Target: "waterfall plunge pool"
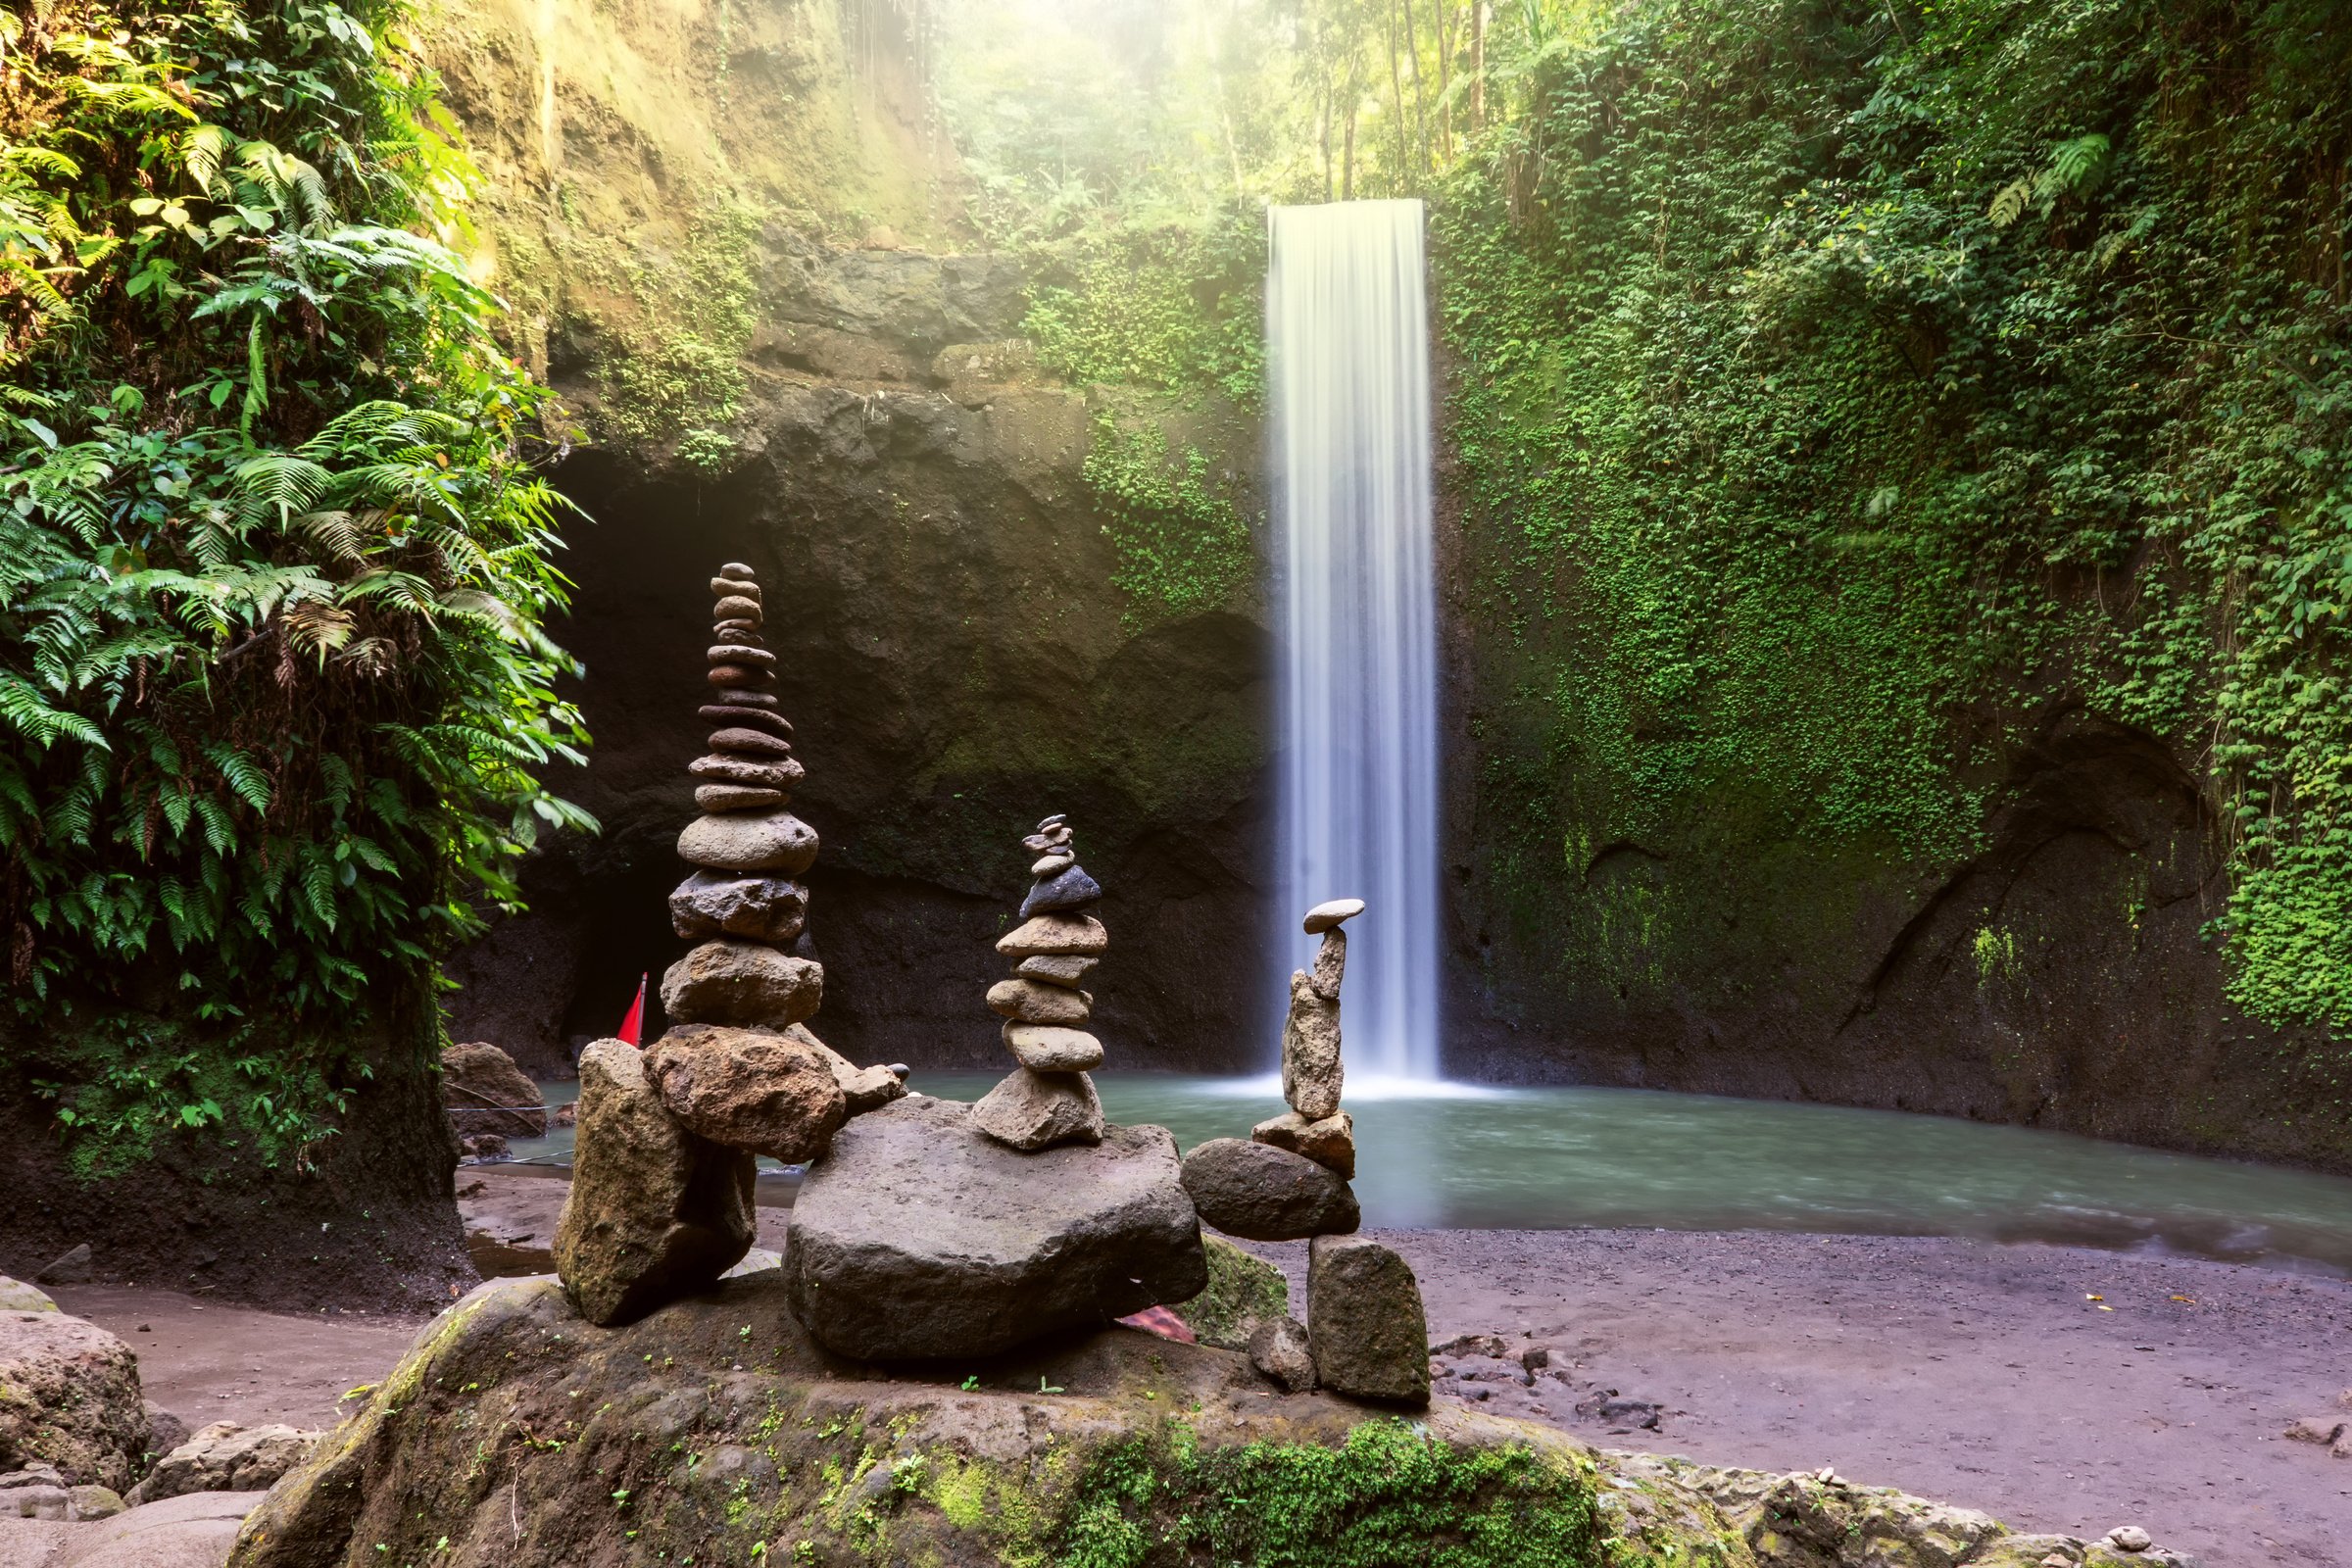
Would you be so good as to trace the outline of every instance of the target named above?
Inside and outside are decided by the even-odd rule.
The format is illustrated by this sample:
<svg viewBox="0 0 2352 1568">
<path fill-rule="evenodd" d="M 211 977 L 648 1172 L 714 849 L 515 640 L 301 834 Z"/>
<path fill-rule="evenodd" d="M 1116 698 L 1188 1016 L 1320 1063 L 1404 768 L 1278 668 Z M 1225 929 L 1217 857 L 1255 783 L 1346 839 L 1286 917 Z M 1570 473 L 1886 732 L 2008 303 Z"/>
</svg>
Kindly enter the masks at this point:
<svg viewBox="0 0 2352 1568">
<path fill-rule="evenodd" d="M 2147 1250 L 2352 1275 L 2352 1178 L 2160 1152 L 2072 1135 L 1934 1116 L 1625 1089 L 1378 1084 L 1350 1080 L 1348 1098 L 1360 1151 L 1356 1186 L 1367 1228 L 1645 1228 L 1951 1236 Z M 1283 1108 L 1275 1079 L 1103 1071 L 1095 1077 L 1111 1120 L 1168 1126 L 1184 1149 L 1217 1136 L 1239 1136 Z M 944 1099 L 975 1100 L 1001 1073 L 916 1071 L 909 1086 Z M 571 1130 L 513 1144 L 517 1158 L 568 1162 Z M 573 1098 L 576 1084 L 546 1084 L 552 1102 Z M 795 1178 L 776 1169 L 761 1186 L 783 1188 Z"/>
</svg>

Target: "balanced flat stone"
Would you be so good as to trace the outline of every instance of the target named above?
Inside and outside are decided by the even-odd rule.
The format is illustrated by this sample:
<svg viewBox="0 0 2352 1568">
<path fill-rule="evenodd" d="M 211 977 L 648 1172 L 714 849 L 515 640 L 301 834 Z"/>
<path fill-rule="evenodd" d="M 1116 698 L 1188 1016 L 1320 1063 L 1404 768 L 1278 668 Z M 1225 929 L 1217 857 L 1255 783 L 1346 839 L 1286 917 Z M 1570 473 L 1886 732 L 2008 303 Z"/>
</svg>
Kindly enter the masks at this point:
<svg viewBox="0 0 2352 1568">
<path fill-rule="evenodd" d="M 1016 978 L 995 983 L 986 995 L 987 1005 L 998 1014 L 1020 1023 L 1072 1026 L 1084 1024 L 1091 1016 L 1092 997 L 1082 991 Z"/>
<path fill-rule="evenodd" d="M 636 1319 L 672 1299 L 707 1288 L 746 1253 L 754 1235 L 754 1155 L 700 1139 L 677 1124 L 663 1107 L 646 1076 L 640 1051 L 615 1039 L 590 1045 L 580 1057 L 580 1105 L 570 1191 L 556 1230 L 553 1253 L 565 1295 L 588 1320 L 605 1326 Z"/>
<path fill-rule="evenodd" d="M 1184 1157 L 1183 1181 L 1203 1222 L 1235 1236 L 1260 1241 L 1282 1241 L 1353 1232 L 1360 1223 L 1360 1208 L 1348 1184 L 1330 1169 L 1302 1155 L 1262 1143 L 1225 1137 L 1202 1144 Z"/>
<path fill-rule="evenodd" d="M 1352 1117 L 1344 1109 L 1328 1117 L 1311 1121 L 1292 1111 L 1262 1122 L 1252 1128 L 1251 1140 L 1305 1156 L 1350 1181 L 1355 1173 L 1356 1154 L 1352 1137 Z"/>
<path fill-rule="evenodd" d="M 793 749 L 788 741 L 759 728 L 720 728 L 707 737 L 707 746 L 713 751 L 764 757 L 790 757 Z"/>
<path fill-rule="evenodd" d="M 728 571 L 710 579 L 710 590 L 715 598 L 739 597 L 756 601 L 763 600 L 762 589 L 748 570 L 740 573 Z"/>
<path fill-rule="evenodd" d="M 1024 957 L 1040 956 L 1098 956 L 1107 949 L 1107 932 L 1093 916 L 1050 914 L 1029 919 L 997 941 L 997 951 L 1009 956 Z"/>
<path fill-rule="evenodd" d="M 721 564 L 717 574 L 724 577 L 757 582 L 757 574 L 753 567 L 746 564 L 730 562 Z"/>
<path fill-rule="evenodd" d="M 1308 1120 L 1321 1120 L 1339 1111 L 1344 1077 L 1339 1002 L 1318 996 L 1307 972 L 1295 970 L 1291 980 L 1291 1004 L 1283 1035 L 1282 1085 L 1285 1098 L 1295 1111 Z"/>
<path fill-rule="evenodd" d="M 714 753 L 695 760 L 687 768 L 691 776 L 710 781 L 789 791 L 805 778 L 805 767 L 792 757 L 753 759 L 733 757 Z"/>
<path fill-rule="evenodd" d="M 710 705 L 698 709 L 698 717 L 714 724 L 749 726 L 764 730 L 780 739 L 789 740 L 794 733 L 792 724 L 777 712 L 754 706 Z"/>
<path fill-rule="evenodd" d="M 672 1020 L 688 1022 L 768 1026 L 779 1029 L 814 1015 L 822 1002 L 822 967 L 812 960 L 785 954 L 761 943 L 722 939 L 700 944 L 666 970 L 661 987 L 662 1005 Z"/>
<path fill-rule="evenodd" d="M 756 689 L 769 679 L 768 672 L 762 669 L 738 664 L 719 664 L 707 669 L 706 680 L 715 687 Z"/>
<path fill-rule="evenodd" d="M 916 1097 L 857 1117 L 836 1136 L 831 1153 L 812 1166 L 796 1199 L 783 1270 L 792 1312 L 820 1344 L 839 1354 L 874 1360 L 971 1358 L 996 1354 L 1044 1336 L 1094 1327 L 1159 1302 L 1190 1298 L 1204 1287 L 1208 1275 L 1192 1204 L 1180 1185 L 1174 1141 L 1163 1128 L 1109 1126 L 1099 1144 L 1018 1154 L 974 1132 L 970 1106 Z"/>
<path fill-rule="evenodd" d="M 1078 909 L 1102 901 L 1102 892 L 1099 884 L 1081 867 L 1073 863 L 1068 868 L 1046 880 L 1035 882 L 1023 902 L 1020 912 L 1024 921 L 1035 915 Z"/>
<path fill-rule="evenodd" d="M 1363 912 L 1366 906 L 1364 900 L 1349 898 L 1324 902 L 1310 908 L 1303 917 L 1302 927 L 1306 935 L 1314 935 L 1333 929 Z"/>
<path fill-rule="evenodd" d="M 1015 969 L 1015 976 L 1069 988 L 1077 987 L 1089 972 L 1100 964 L 1100 959 L 1086 956 L 1067 955 L 1025 957 Z"/>
<path fill-rule="evenodd" d="M 674 933 L 682 939 L 697 942 L 725 935 L 782 947 L 794 941 L 805 927 L 808 904 L 808 890 L 799 882 L 780 876 L 699 870 L 674 889 L 668 900 Z"/>
<path fill-rule="evenodd" d="M 1016 1151 L 1035 1152 L 1074 1143 L 1097 1143 L 1102 1138 L 1105 1125 L 1099 1095 L 1084 1071 L 1039 1073 L 1022 1066 L 1003 1080 L 972 1106 L 972 1124 L 982 1133 Z"/>
<path fill-rule="evenodd" d="M 708 784 L 697 787 L 694 797 L 699 809 L 710 813 L 772 808 L 788 804 L 790 796 L 781 790 L 730 784 Z"/>
<path fill-rule="evenodd" d="M 700 816 L 682 831 L 677 842 L 678 857 L 693 864 L 717 870 L 769 871 L 797 877 L 813 863 L 818 850 L 818 835 L 806 823 L 781 809 L 770 812 Z"/>
<path fill-rule="evenodd" d="M 848 1115 L 847 1101 L 825 1053 L 785 1033 L 689 1023 L 673 1027 L 645 1051 L 645 1071 L 665 1109 L 688 1131 L 715 1143 L 794 1164 L 820 1156 Z"/>
<path fill-rule="evenodd" d="M 1309 1247 L 1307 1334 L 1319 1385 L 1350 1396 L 1420 1407 L 1429 1403 L 1430 1384 L 1426 1316 L 1416 1278 L 1401 1256 L 1378 1243 L 1354 1236 L 1317 1236 Z"/>
<path fill-rule="evenodd" d="M 771 708 L 780 707 L 777 701 L 764 687 L 766 682 L 759 685 L 736 688 L 724 688 L 715 693 L 714 702 L 723 706 L 760 707 L 763 705 Z"/>
<path fill-rule="evenodd" d="M 858 1116 L 906 1096 L 905 1070 L 883 1065 L 859 1067 L 819 1040 L 804 1023 L 791 1025 L 784 1033 L 813 1049 L 826 1060 L 845 1099 L 849 1116 Z"/>
<path fill-rule="evenodd" d="M 1347 955 L 1347 939 L 1343 928 L 1335 927 L 1325 932 L 1309 975 L 1310 985 L 1318 997 L 1336 1004 L 1340 999 Z"/>
<path fill-rule="evenodd" d="M 1103 1048 L 1096 1036 L 1080 1029 L 1024 1022 L 1008 1022 L 1003 1027 L 1002 1039 L 1021 1066 L 1035 1073 L 1086 1072 L 1101 1065 L 1104 1057 Z"/>
<path fill-rule="evenodd" d="M 1044 879 L 1052 877 L 1075 864 L 1074 857 L 1067 853 L 1048 854 L 1034 862 L 1029 869 L 1034 879 Z"/>
<path fill-rule="evenodd" d="M 772 668 L 777 662 L 775 654 L 767 649 L 747 644 L 722 642 L 710 647 L 706 651 L 707 662 L 712 665 L 727 664 L 749 665 L 762 668 Z"/>
</svg>

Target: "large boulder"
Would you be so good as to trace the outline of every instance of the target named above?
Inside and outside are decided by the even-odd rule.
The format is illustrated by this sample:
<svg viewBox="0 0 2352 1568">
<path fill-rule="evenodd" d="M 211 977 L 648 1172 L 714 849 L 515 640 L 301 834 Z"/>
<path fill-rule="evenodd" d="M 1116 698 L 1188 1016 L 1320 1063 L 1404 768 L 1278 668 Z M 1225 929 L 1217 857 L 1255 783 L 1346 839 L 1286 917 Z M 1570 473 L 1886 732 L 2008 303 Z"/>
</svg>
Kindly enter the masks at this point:
<svg viewBox="0 0 2352 1568">
<path fill-rule="evenodd" d="M 1430 1379 L 1425 1309 L 1415 1276 L 1407 1263 L 1392 1250 L 1363 1237 L 1317 1236 L 1309 1248 L 1307 1332 L 1317 1379 L 1324 1388 L 1357 1397 L 1419 1407 L 1429 1403 Z"/>
<path fill-rule="evenodd" d="M 1035 1153 L 1019 1153 L 978 1133 L 964 1103 L 917 1097 L 850 1121 L 807 1178 L 796 1200 L 784 1270 L 795 1313 L 820 1344 L 839 1353 L 872 1360 L 989 1356 L 1039 1337 L 1094 1326 L 1152 1305 L 1198 1295 L 1208 1279 L 1193 1205 L 1182 1190 L 1174 1140 L 1163 1128 L 1108 1126 L 1098 1144 L 1065 1146 Z"/>
<path fill-rule="evenodd" d="M 44 1464 L 55 1467 L 67 1487 L 97 1485 L 120 1492 L 127 1489 L 143 1464 L 150 1433 L 134 1354 L 122 1340 L 82 1319 L 53 1311 L 0 1312 L 0 1474 Z"/>
<path fill-rule="evenodd" d="M 1208 1141 L 1192 1151 L 1183 1161 L 1183 1181 L 1204 1222 L 1232 1235 L 1264 1242 L 1353 1232 L 1360 1222 L 1360 1208 L 1349 1185 L 1334 1171 L 1308 1157 L 1269 1144 L 1227 1138 Z"/>
<path fill-rule="evenodd" d="M 442 1097 L 452 1124 L 461 1138 L 476 1135 L 539 1137 L 547 1131 L 547 1117 L 541 1091 L 506 1052 L 493 1044 L 478 1042 L 452 1045 L 442 1052 Z"/>
<path fill-rule="evenodd" d="M 580 1058 L 580 1107 L 571 1190 L 558 1224 L 553 1252 L 564 1290 L 581 1314 L 600 1325 L 627 1321 L 712 1283 L 747 1251 L 756 1230 L 752 1199 L 756 1157 L 698 1137 L 673 1121 L 648 1081 L 639 1050 L 615 1039 L 589 1046 Z"/>
<path fill-rule="evenodd" d="M 770 1031 L 684 1023 L 669 1030 L 644 1052 L 644 1069 L 669 1114 L 692 1133 L 731 1148 L 753 1151 L 791 1164 L 820 1155 L 848 1114 L 847 1099 L 824 1053 L 801 1040 Z"/>
<path fill-rule="evenodd" d="M 250 1429 L 229 1420 L 205 1426 L 167 1453 L 126 1496 L 132 1506 L 198 1492 L 263 1492 L 309 1455 L 322 1435 L 277 1423 Z"/>
</svg>

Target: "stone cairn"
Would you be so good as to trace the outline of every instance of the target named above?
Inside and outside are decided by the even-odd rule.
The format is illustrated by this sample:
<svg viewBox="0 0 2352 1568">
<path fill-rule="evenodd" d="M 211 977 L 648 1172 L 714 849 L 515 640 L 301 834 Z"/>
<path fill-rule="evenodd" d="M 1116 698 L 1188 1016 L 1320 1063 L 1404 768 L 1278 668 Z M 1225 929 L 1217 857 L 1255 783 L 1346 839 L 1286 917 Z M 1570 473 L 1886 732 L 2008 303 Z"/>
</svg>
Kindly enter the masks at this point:
<svg viewBox="0 0 2352 1568">
<path fill-rule="evenodd" d="M 1020 908 L 1023 923 L 997 943 L 998 952 L 1018 960 L 1012 978 L 996 983 L 987 994 L 988 1006 L 1005 1019 L 1001 1038 L 1019 1065 L 975 1104 L 971 1121 L 982 1132 L 1016 1151 L 1033 1152 L 1073 1143 L 1100 1144 L 1105 1124 L 1099 1097 L 1088 1072 L 1104 1060 L 1101 1041 L 1083 1027 L 1091 1018 L 1093 996 L 1079 986 L 1108 946 L 1105 928 L 1086 910 L 1103 898 L 1102 888 L 1076 861 L 1071 829 L 1062 813 L 1046 817 L 1021 845 L 1037 858 L 1031 867 L 1033 884 Z"/>
<path fill-rule="evenodd" d="M 708 753 L 689 765 L 701 813 L 679 836 L 678 854 L 697 869 L 669 897 L 674 932 L 698 945 L 664 973 L 660 994 L 672 1027 L 641 1054 L 618 1040 L 600 1041 L 583 1052 L 572 1189 L 555 1240 L 557 1269 L 575 1306 L 599 1324 L 626 1321 L 710 1283 L 748 1251 L 754 1231 L 751 1199 L 755 1154 L 798 1164 L 820 1156 L 846 1119 L 904 1096 L 903 1072 L 882 1066 L 858 1068 L 824 1045 L 806 1025 L 822 1001 L 822 965 L 786 946 L 804 946 L 808 892 L 798 880 L 816 858 L 818 835 L 788 810 L 791 788 L 805 776 L 772 689 L 775 655 L 764 646 L 760 589 L 748 566 L 728 563 L 710 584 L 717 599 L 708 677 L 716 694 L 698 713 L 713 726 Z"/>
<path fill-rule="evenodd" d="M 1356 1168 L 1351 1117 L 1340 1106 L 1343 1077 L 1340 997 L 1348 951 L 1344 924 L 1365 910 L 1361 899 L 1321 903 L 1304 915 L 1303 930 L 1324 939 L 1311 970 L 1294 971 L 1283 1042 L 1282 1086 L 1290 1111 L 1256 1125 L 1250 1140 L 1227 1138 L 1204 1143 L 1185 1156 L 1182 1179 L 1204 1222 L 1230 1234 L 1257 1241 L 1309 1240 L 1307 1323 L 1286 1318 L 1262 1324 L 1250 1343 L 1250 1354 L 1259 1370 L 1291 1390 L 1319 1385 L 1354 1396 L 1416 1406 L 1429 1397 L 1425 1312 L 1416 1280 L 1402 1258 L 1387 1247 L 1355 1236 L 1361 1212 L 1349 1183 Z"/>
</svg>

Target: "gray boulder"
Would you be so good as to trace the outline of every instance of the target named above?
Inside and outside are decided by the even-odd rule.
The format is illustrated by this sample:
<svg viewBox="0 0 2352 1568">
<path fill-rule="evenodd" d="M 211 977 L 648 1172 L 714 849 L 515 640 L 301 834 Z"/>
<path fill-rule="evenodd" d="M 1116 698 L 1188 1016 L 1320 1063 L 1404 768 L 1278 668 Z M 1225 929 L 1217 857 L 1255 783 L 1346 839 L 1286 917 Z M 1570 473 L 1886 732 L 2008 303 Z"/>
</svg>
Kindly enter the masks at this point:
<svg viewBox="0 0 2352 1568">
<path fill-rule="evenodd" d="M 696 942 L 726 936 L 782 946 L 790 945 L 806 926 L 808 892 L 802 884 L 786 877 L 698 870 L 674 890 L 668 899 L 674 932 L 682 939 Z"/>
<path fill-rule="evenodd" d="M 629 1321 L 682 1296 L 706 1289 L 747 1252 L 756 1230 L 752 1200 L 756 1157 L 694 1136 L 668 1116 L 647 1077 L 639 1051 L 617 1040 L 605 1040 L 588 1047 L 580 1058 L 581 1097 L 571 1188 L 557 1227 L 553 1254 L 565 1294 L 584 1317 L 603 1326 Z"/>
<path fill-rule="evenodd" d="M 45 1285 L 66 1285 L 86 1283 L 92 1278 L 93 1254 L 91 1247 L 85 1242 L 76 1245 L 36 1272 L 35 1283 Z"/>
<path fill-rule="evenodd" d="M 1184 1159 L 1183 1182 L 1204 1222 L 1229 1234 L 1259 1241 L 1280 1241 L 1355 1231 L 1360 1222 L 1360 1209 L 1351 1189 L 1336 1172 L 1308 1157 L 1268 1144 L 1227 1137 L 1200 1145 Z"/>
<path fill-rule="evenodd" d="M 784 1268 L 792 1310 L 819 1343 L 840 1354 L 882 1360 L 986 1356 L 1056 1332 L 1093 1327 L 1157 1303 L 1190 1298 L 1206 1284 L 1207 1267 L 1171 1135 L 1158 1127 L 1106 1127 L 1101 1143 L 1020 1154 L 976 1132 L 967 1104 L 915 1097 L 849 1121 L 826 1157 L 812 1167 L 796 1200 Z"/>
<path fill-rule="evenodd" d="M 144 1462 L 149 1431 L 134 1353 L 122 1340 L 85 1320 L 56 1311 L 0 1313 L 0 1473 L 18 1472 L 39 1464 L 54 1467 L 63 1486 L 99 1485 L 119 1492 L 128 1487 Z"/>
<path fill-rule="evenodd" d="M 205 1426 L 170 1451 L 126 1496 L 131 1507 L 197 1492 L 265 1492 L 293 1467 L 308 1458 L 322 1435 L 279 1423 L 249 1429 L 227 1420 Z"/>
<path fill-rule="evenodd" d="M 1417 1406 L 1429 1403 L 1430 1382 L 1425 1310 L 1415 1276 L 1402 1258 L 1387 1247 L 1358 1236 L 1317 1236 L 1309 1247 L 1307 1330 L 1317 1381 L 1324 1388 L 1355 1397 Z"/>
<path fill-rule="evenodd" d="M 443 1101 L 451 1123 L 461 1140 L 475 1135 L 529 1138 L 543 1136 L 547 1125 L 542 1092 L 506 1052 L 491 1043 L 453 1044 L 441 1053 Z"/>
</svg>

